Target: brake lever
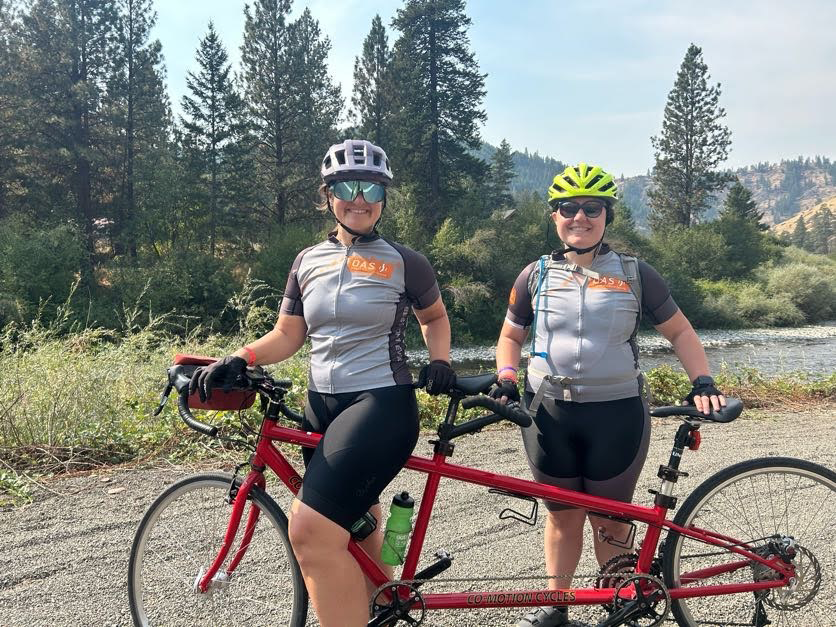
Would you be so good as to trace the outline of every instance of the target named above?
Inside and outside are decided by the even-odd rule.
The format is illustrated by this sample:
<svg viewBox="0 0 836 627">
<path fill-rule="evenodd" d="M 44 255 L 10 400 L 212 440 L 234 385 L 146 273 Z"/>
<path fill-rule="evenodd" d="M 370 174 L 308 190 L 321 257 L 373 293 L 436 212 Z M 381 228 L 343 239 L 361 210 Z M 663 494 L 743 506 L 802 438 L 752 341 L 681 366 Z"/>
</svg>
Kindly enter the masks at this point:
<svg viewBox="0 0 836 627">
<path fill-rule="evenodd" d="M 174 386 L 169 382 L 166 386 L 164 390 L 161 394 L 159 404 L 157 408 L 153 411 L 152 416 L 156 417 L 160 414 L 167 402 L 169 396 Z"/>
</svg>

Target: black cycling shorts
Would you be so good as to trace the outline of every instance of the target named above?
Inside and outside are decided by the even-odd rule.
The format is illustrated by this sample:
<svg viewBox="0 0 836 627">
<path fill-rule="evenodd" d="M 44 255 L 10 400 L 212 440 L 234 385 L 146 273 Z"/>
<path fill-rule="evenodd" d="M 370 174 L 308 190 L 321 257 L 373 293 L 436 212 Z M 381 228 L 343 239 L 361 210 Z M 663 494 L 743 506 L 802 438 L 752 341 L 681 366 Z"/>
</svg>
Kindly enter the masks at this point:
<svg viewBox="0 0 836 627">
<path fill-rule="evenodd" d="M 357 392 L 330 394 L 309 391 L 302 429 L 324 434 L 317 447 L 303 449 L 306 470 L 298 497 L 302 502 L 347 530 L 377 501 L 381 492 L 401 470 L 416 445 L 419 432 L 418 409 L 414 388 L 410 385 L 399 385 Z"/>
<path fill-rule="evenodd" d="M 530 427 L 523 429 L 523 438 L 532 473 L 538 482 L 624 502 L 630 502 L 648 451 L 650 431 L 649 408 L 640 396 L 617 400 L 580 403 L 544 398 Z M 545 500 L 546 507 L 552 511 L 568 509 L 572 506 L 554 504 Z M 525 400 L 529 407 L 534 394 L 527 392 Z"/>
</svg>

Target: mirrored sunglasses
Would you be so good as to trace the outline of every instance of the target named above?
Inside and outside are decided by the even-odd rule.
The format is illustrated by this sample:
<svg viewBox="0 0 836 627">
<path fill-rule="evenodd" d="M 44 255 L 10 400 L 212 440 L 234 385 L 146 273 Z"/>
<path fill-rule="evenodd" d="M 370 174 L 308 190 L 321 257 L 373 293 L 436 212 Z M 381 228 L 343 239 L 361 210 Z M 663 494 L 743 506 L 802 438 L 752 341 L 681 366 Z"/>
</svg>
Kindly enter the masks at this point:
<svg viewBox="0 0 836 627">
<path fill-rule="evenodd" d="M 573 201 L 564 201 L 557 203 L 556 209 L 562 217 L 569 219 L 573 219 L 579 211 L 583 211 L 588 218 L 597 218 L 606 209 L 607 205 L 605 202 L 597 200 L 590 200 L 581 204 Z"/>
<path fill-rule="evenodd" d="M 350 180 L 336 182 L 331 185 L 331 189 L 335 197 L 345 201 L 353 201 L 357 197 L 358 193 L 362 193 L 364 198 L 367 203 L 374 203 L 382 201 L 385 195 L 385 187 L 380 183 L 366 181 Z"/>
</svg>

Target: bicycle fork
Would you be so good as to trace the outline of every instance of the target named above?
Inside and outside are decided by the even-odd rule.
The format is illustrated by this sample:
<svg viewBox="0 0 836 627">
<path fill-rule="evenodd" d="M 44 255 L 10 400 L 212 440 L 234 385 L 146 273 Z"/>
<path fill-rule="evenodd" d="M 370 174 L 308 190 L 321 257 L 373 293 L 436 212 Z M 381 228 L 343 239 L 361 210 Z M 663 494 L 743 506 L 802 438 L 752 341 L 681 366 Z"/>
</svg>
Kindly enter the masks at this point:
<svg viewBox="0 0 836 627">
<path fill-rule="evenodd" d="M 253 486 L 264 488 L 266 484 L 265 478 L 262 471 L 254 469 L 249 473 L 240 486 L 235 486 L 235 477 L 233 477 L 228 498 L 233 506 L 229 522 L 222 545 L 212 564 L 206 572 L 199 576 L 195 584 L 195 592 L 204 593 L 211 590 L 213 582 L 219 582 L 224 583 L 228 581 L 248 549 L 261 511 L 254 503 L 250 504 L 245 528 L 240 545 L 226 569 L 222 573 L 218 573 L 226 559 L 237 535 L 245 507 L 249 499 L 249 494 Z"/>
</svg>

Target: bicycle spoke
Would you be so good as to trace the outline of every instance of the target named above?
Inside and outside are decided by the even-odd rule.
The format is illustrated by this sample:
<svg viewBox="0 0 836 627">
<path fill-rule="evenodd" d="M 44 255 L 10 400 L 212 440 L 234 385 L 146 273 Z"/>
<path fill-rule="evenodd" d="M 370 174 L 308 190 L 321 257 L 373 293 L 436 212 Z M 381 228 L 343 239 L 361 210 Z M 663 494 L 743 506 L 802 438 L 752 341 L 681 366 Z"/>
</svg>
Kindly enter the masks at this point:
<svg viewBox="0 0 836 627">
<path fill-rule="evenodd" d="M 234 573 L 228 576 L 223 566 L 209 583 L 207 592 L 194 591 L 195 578 L 212 564 L 222 546 L 232 508 L 221 497 L 228 492 L 229 479 L 218 474 L 186 479 L 171 487 L 152 507 L 158 514 L 144 520 L 138 533 L 143 534 L 144 543 L 134 542 L 134 550 L 143 549 L 141 556 L 132 556 L 133 569 L 129 584 L 132 613 L 139 625 L 270 624 L 303 627 L 307 608 L 307 598 L 301 576 L 289 545 L 285 518 L 275 505 L 265 508 L 263 494 L 254 493 L 250 507 L 259 507 L 259 516 L 249 541 L 244 543 L 247 518 L 242 521 L 232 541 L 229 553 L 230 558 L 240 550 L 246 550 Z"/>
<path fill-rule="evenodd" d="M 775 625 L 796 625 L 821 624 L 832 616 L 834 549 L 832 535 L 833 499 L 836 492 L 836 476 L 826 469 L 808 463 L 778 458 L 744 462 L 719 473 L 701 485 L 682 507 L 675 520 L 678 524 L 691 525 L 747 543 L 765 557 L 781 550 L 788 550 L 796 570 L 797 581 L 795 589 L 780 587 L 755 594 L 750 592 L 675 600 L 673 605 L 674 613 L 681 625 L 751 625 L 756 612 L 761 612 Z M 667 583 L 678 580 L 678 573 L 698 572 L 728 566 L 743 559 L 726 551 L 714 551 L 699 540 L 681 536 L 671 536 L 673 546 L 665 550 L 665 570 Z M 769 567 L 754 562 L 750 565 L 719 573 L 710 580 L 687 582 L 690 588 L 711 584 L 742 584 L 779 578 Z M 757 599 L 761 599 L 762 609 L 758 609 Z"/>
</svg>

